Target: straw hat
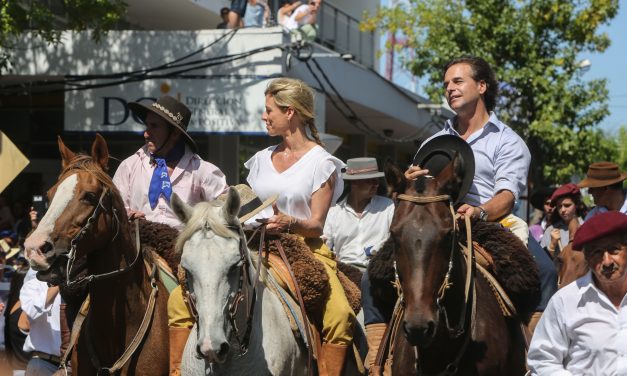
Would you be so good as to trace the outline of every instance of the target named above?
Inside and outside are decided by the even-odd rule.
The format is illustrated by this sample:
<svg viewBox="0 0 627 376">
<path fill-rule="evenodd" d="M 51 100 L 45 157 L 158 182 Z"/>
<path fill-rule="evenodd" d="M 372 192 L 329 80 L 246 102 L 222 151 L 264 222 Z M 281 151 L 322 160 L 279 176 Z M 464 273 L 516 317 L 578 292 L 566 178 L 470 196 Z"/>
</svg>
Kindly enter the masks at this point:
<svg viewBox="0 0 627 376">
<path fill-rule="evenodd" d="M 364 158 L 355 158 L 347 160 L 347 167 L 343 170 L 342 175 L 343 180 L 358 180 L 384 177 L 384 173 L 379 171 L 376 159 L 374 158 L 362 157 Z"/>
<path fill-rule="evenodd" d="M 248 185 L 244 184 L 240 184 L 233 187 L 239 194 L 241 203 L 238 217 L 241 224 L 253 217 L 264 209 L 277 201 L 279 194 L 274 195 L 262 202 Z M 224 193 L 218 197 L 218 200 L 226 201 L 229 193 Z"/>
</svg>

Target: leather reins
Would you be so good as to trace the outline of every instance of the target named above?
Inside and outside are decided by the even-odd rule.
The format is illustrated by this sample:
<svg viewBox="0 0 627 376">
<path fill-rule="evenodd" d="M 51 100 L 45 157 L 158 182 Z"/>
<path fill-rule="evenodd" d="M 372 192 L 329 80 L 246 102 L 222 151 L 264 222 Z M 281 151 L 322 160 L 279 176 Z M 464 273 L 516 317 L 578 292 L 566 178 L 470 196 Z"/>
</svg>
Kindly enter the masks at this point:
<svg viewBox="0 0 627 376">
<path fill-rule="evenodd" d="M 108 279 L 131 270 L 137 263 L 141 255 L 141 249 L 138 220 L 135 220 L 135 245 L 137 252 L 133 261 L 123 268 L 105 273 L 93 274 L 71 281 L 70 276 L 79 243 L 91 229 L 94 222 L 96 222 L 102 212 L 107 210 L 103 204 L 103 200 L 111 192 L 105 187 L 94 210 L 84 225 L 70 242 L 70 247 L 67 254 L 61 256 L 68 257 L 66 273 L 66 287 L 86 282 L 89 284 L 94 281 Z M 101 367 L 92 343 L 88 338 L 86 342 L 89 356 L 93 366 L 98 369 L 97 375 L 112 375 L 118 372 L 136 351 L 143 340 L 153 316 L 156 304 L 156 297 L 158 290 L 156 272 L 158 267 L 153 263 L 150 279 L 151 292 L 146 310 L 141 324 L 130 345 L 124 351 L 120 358 L 109 368 Z M 72 329 L 69 345 L 60 362 L 59 369 L 63 369 L 67 376 L 67 361 L 77 339 L 84 321 L 84 316 L 80 321 L 78 317 Z M 110 242 L 114 241 L 119 233 L 119 219 L 116 210 L 112 205 L 111 209 L 115 233 Z"/>
<path fill-rule="evenodd" d="M 448 204 L 453 221 L 453 239 L 452 239 L 447 272 L 438 290 L 438 296 L 436 300 L 436 307 L 440 313 L 444 318 L 445 325 L 449 333 L 453 338 L 457 338 L 465 334 L 464 341 L 454 360 L 446 366 L 444 370 L 436 375 L 453 375 L 457 373 L 459 363 L 470 341 L 476 312 L 476 296 L 474 258 L 474 247 L 472 246 L 471 227 L 470 218 L 465 216 L 466 233 L 468 246 L 467 248 L 469 254 L 465 255 L 461 248 L 465 246 L 459 243 L 460 253 L 466 260 L 466 276 L 464 288 L 464 303 L 458 324 L 454 328 L 450 325 L 446 308 L 443 302 L 446 293 L 452 285 L 451 278 L 454 262 L 457 233 L 459 229 L 457 224 L 457 220 L 460 216 L 455 213 L 452 200 L 450 195 L 422 196 L 418 196 L 403 194 L 398 194 L 397 199 L 410 202 L 421 205 L 439 202 L 448 202 Z M 470 331 L 466 327 L 466 320 L 470 313 Z M 420 370 L 420 362 L 416 353 L 419 374 L 424 375 L 426 374 Z M 471 305 L 470 312 L 467 308 Z"/>
</svg>

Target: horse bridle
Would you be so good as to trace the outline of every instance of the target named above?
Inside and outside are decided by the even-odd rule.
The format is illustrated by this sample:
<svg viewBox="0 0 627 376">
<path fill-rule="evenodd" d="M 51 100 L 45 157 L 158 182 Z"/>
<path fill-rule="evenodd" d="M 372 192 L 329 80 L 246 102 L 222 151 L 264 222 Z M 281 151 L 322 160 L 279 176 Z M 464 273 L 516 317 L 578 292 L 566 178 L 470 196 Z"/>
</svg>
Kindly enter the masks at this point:
<svg viewBox="0 0 627 376">
<path fill-rule="evenodd" d="M 136 221 L 136 239 L 137 253 L 134 260 L 124 268 L 105 273 L 97 274 L 92 274 L 78 279 L 74 281 L 70 280 L 71 271 L 75 262 L 78 245 L 83 238 L 90 230 L 94 222 L 96 222 L 102 212 L 108 211 L 103 204 L 103 199 L 110 194 L 109 188 L 105 188 L 101 194 L 98 203 L 84 225 L 72 239 L 67 253 L 59 256 L 67 258 L 66 279 L 66 285 L 67 287 L 85 282 L 90 283 L 95 280 L 106 279 L 128 271 L 135 266 L 140 257 L 141 251 L 139 245 L 138 225 Z M 115 228 L 115 234 L 111 241 L 112 242 L 116 239 L 119 233 L 119 220 L 117 211 L 115 207 L 111 206 L 113 225 Z"/>
<path fill-rule="evenodd" d="M 240 256 L 239 277 L 237 290 L 229 295 L 227 306 L 228 308 L 228 318 L 232 331 L 233 335 L 239 346 L 239 356 L 247 354 L 252 328 L 252 322 L 257 293 L 256 289 L 259 278 L 261 257 L 261 249 L 264 242 L 265 232 L 265 226 L 258 227 L 250 238 L 253 239 L 257 232 L 261 232 L 260 250 L 257 268 L 255 275 L 252 279 L 249 272 L 251 268 L 252 263 L 248 249 L 249 242 L 247 242 L 241 224 L 236 225 L 226 225 L 227 228 L 238 233 L 239 237 L 239 250 Z M 188 272 L 183 270 L 182 281 L 183 292 L 195 321 L 198 322 L 198 312 L 196 306 L 196 294 L 194 293 L 192 285 L 187 277 Z M 237 324 L 237 317 L 240 310 L 240 306 L 243 301 L 247 302 L 246 311 L 246 320 L 245 329 L 242 336 L 241 331 Z M 201 357 L 198 353 L 196 357 Z"/>
<path fill-rule="evenodd" d="M 469 313 L 468 306 L 471 305 L 470 314 L 470 324 L 472 327 L 476 310 L 476 293 L 474 277 L 474 248 L 472 244 L 470 217 L 465 216 L 468 250 L 466 274 L 466 278 L 464 290 L 464 303 L 458 324 L 454 328 L 450 325 L 446 308 L 443 301 L 447 291 L 453 285 L 450 281 L 453 268 L 457 233 L 458 233 L 457 219 L 460 217 L 455 212 L 451 195 L 421 196 L 398 194 L 397 199 L 410 202 L 421 205 L 439 202 L 448 202 L 448 204 L 453 221 L 453 234 L 447 272 L 438 290 L 438 296 L 436 299 L 436 306 L 439 312 L 444 318 L 446 329 L 453 338 L 457 338 L 465 333 L 466 335 L 461 348 L 453 361 L 446 366 L 444 370 L 438 375 L 453 375 L 457 373 L 459 363 L 470 341 L 472 330 L 466 330 L 466 321 Z M 423 374 L 420 369 L 418 365 L 419 374 Z M 460 243 L 459 247 L 464 247 Z M 417 354 L 416 358 L 418 362 Z"/>
</svg>

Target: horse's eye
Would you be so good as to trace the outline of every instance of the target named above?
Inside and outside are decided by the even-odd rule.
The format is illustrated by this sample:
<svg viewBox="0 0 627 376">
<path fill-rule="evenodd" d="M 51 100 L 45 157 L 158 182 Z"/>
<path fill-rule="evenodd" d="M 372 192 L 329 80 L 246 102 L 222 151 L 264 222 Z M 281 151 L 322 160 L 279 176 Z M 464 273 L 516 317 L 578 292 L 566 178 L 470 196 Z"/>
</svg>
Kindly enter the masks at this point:
<svg viewBox="0 0 627 376">
<path fill-rule="evenodd" d="M 96 204 L 97 202 L 97 198 L 95 193 L 91 192 L 85 192 L 82 199 L 92 204 Z"/>
</svg>

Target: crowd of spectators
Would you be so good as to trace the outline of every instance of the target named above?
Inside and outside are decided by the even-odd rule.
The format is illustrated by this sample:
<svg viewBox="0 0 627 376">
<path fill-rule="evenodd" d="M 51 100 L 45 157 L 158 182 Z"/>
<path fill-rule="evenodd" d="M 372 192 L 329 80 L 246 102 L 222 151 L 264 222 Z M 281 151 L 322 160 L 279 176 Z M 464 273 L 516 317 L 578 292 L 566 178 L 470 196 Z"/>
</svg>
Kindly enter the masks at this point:
<svg viewBox="0 0 627 376">
<path fill-rule="evenodd" d="M 273 26 L 277 24 L 282 26 L 286 32 L 300 34 L 303 39 L 312 40 L 317 36 L 317 15 L 320 10 L 322 0 L 311 0 L 304 2 L 297 0 L 280 0 L 276 17 L 273 17 L 270 7 L 267 0 L 233 0 L 230 7 L 225 7 L 221 9 L 220 13 L 222 20 L 216 27 L 218 29 L 225 29 L 245 27 L 262 27 Z"/>
</svg>

